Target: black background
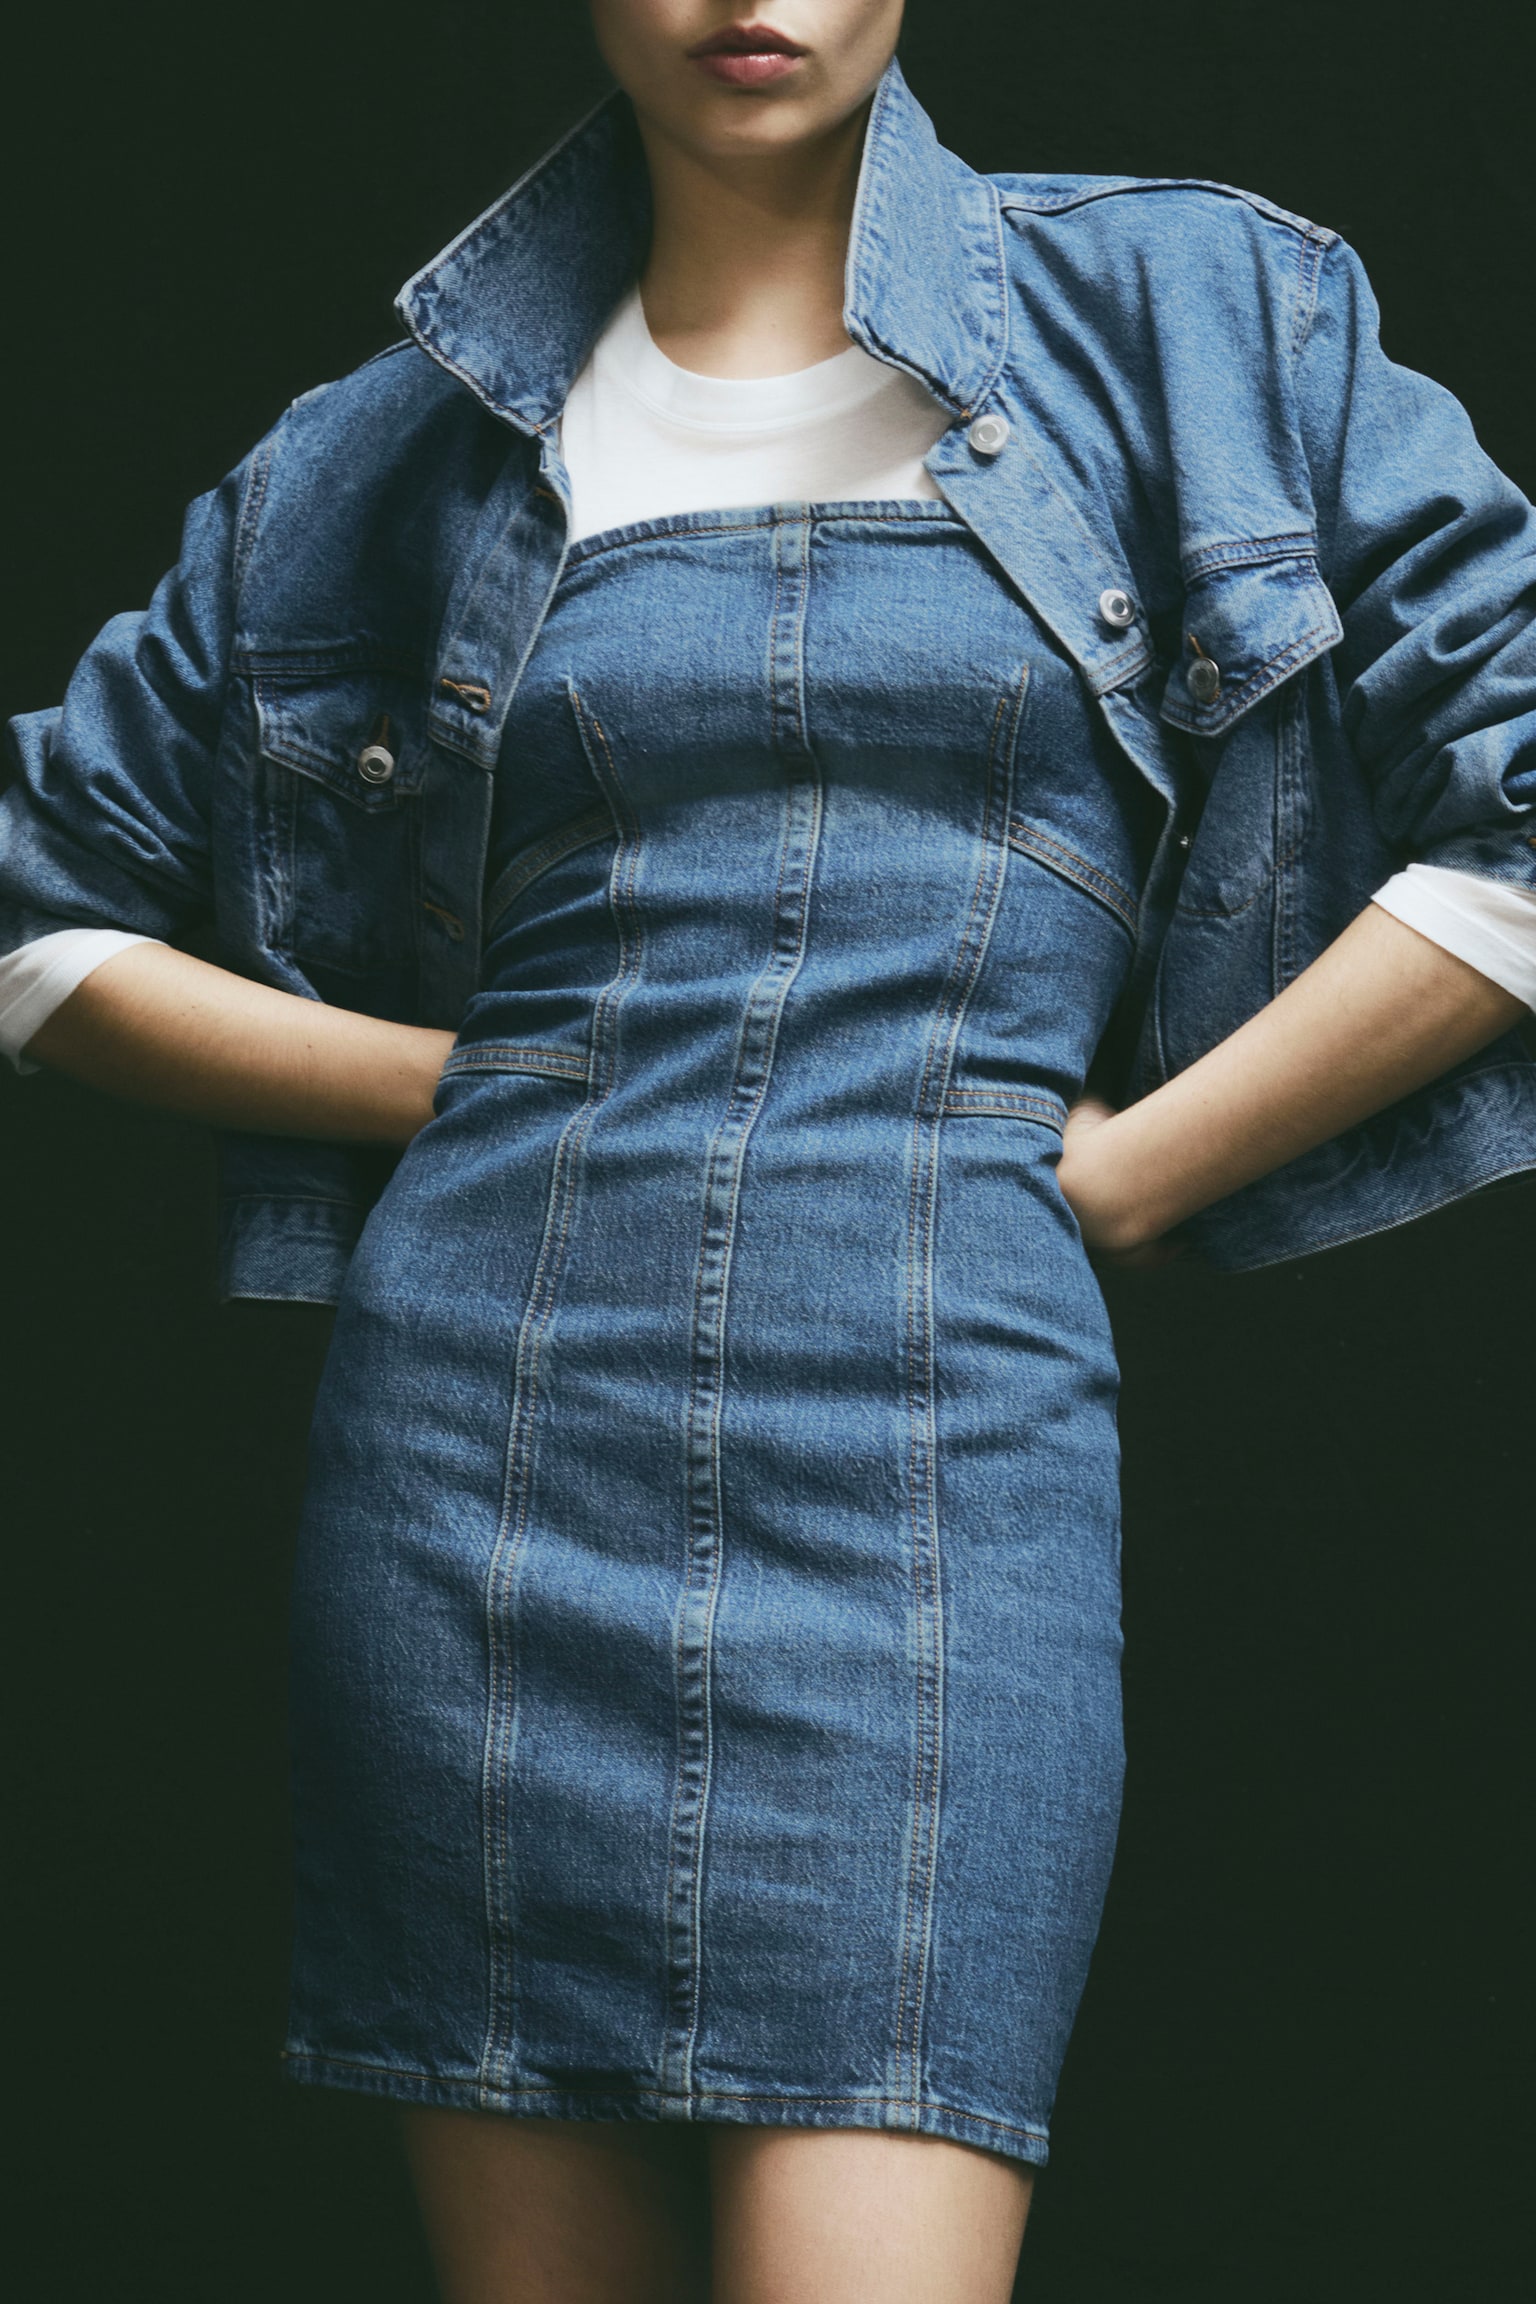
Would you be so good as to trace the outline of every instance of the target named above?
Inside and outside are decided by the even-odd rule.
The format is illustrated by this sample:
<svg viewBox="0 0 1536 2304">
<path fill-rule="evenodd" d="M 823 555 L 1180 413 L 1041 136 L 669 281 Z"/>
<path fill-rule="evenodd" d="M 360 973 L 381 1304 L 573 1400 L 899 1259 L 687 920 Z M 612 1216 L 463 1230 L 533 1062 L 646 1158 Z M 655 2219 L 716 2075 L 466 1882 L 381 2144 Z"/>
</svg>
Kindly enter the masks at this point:
<svg viewBox="0 0 1536 2304">
<path fill-rule="evenodd" d="M 1517 1182 L 1386 1238 L 1236 1281 L 1184 1266 L 1110 1284 L 1125 1365 L 1129 1791 L 1120 1859 L 1020 2280 L 1030 2304 L 1412 2299 L 1490 2304 L 1530 2294 L 1526 1767 L 1536 1188 Z M 385 2117 L 276 2078 L 286 1951 L 281 1619 L 305 1425 L 327 1319 L 312 1308 L 212 1305 L 209 1146 L 196 1129 L 8 1069 L 0 1083 L 4 1285 L 3 1472 L 14 1807 L 6 2094 L 26 2130 L 26 2187 L 0 2242 L 14 2291 L 30 2300 L 423 2304 L 430 2290 Z M 394 288 L 602 89 L 576 0 L 447 0 L 408 12 L 322 0 L 234 13 L 179 0 L 133 9 L 41 7 L 6 58 L 4 711 L 55 701 L 74 656 L 109 612 L 141 603 L 174 551 L 181 505 L 229 467 L 291 397 L 391 340 Z M 1191 174 L 1243 182 L 1346 233 L 1375 276 L 1390 351 L 1451 385 L 1506 469 L 1535 486 L 1532 47 L 1527 0 L 1446 7 L 1121 1 L 928 5 L 909 19 L 907 71 L 946 139 L 976 165 Z"/>
</svg>

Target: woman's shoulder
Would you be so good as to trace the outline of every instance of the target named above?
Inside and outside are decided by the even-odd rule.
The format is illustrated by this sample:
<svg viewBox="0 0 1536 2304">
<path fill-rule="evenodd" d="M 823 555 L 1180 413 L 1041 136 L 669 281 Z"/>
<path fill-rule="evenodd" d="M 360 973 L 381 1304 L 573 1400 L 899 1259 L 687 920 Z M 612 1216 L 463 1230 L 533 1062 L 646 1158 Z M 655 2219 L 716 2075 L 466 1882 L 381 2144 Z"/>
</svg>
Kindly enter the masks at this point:
<svg viewBox="0 0 1536 2304">
<path fill-rule="evenodd" d="M 507 435 L 461 381 L 408 337 L 383 349 L 346 374 L 299 394 L 256 452 L 268 521 L 286 502 L 294 519 L 310 523 L 320 505 L 330 502 L 356 516 L 371 500 L 390 505 L 398 516 L 410 495 L 449 484 L 457 474 L 473 495 L 506 458 Z"/>
<path fill-rule="evenodd" d="M 1135 177 L 1127 175 L 1006 173 L 990 176 L 1004 213 L 1021 217 L 1081 219 L 1086 228 L 1141 239 L 1196 233 L 1218 236 L 1274 227 L 1287 238 L 1331 244 L 1338 235 L 1257 192 L 1215 180 L 1192 177 Z"/>
<path fill-rule="evenodd" d="M 239 551 L 244 595 L 258 624 L 266 604 L 304 602 L 315 630 L 345 629 L 362 615 L 353 594 L 363 579 L 394 597 L 439 580 L 464 550 L 479 509 L 505 469 L 511 435 L 455 377 L 408 339 L 382 351 L 341 377 L 302 393 L 252 453 L 241 495 Z"/>
<path fill-rule="evenodd" d="M 310 387 L 292 401 L 282 422 L 289 431 L 318 448 L 332 441 L 359 437 L 412 440 L 421 429 L 456 417 L 466 396 L 455 380 L 409 336 L 391 343 L 338 378 Z"/>
<path fill-rule="evenodd" d="M 1163 348 L 1180 339 L 1209 355 L 1214 340 L 1228 334 L 1250 361 L 1257 344 L 1268 339 L 1277 354 L 1305 338 L 1329 251 L 1344 248 L 1336 233 L 1256 192 L 1206 179 L 1012 174 L 991 177 L 1002 214 L 1007 265 L 1016 295 L 1033 304 L 1064 300 L 1064 318 L 1117 342 L 1128 327 L 1139 345 L 1150 328 Z"/>
</svg>

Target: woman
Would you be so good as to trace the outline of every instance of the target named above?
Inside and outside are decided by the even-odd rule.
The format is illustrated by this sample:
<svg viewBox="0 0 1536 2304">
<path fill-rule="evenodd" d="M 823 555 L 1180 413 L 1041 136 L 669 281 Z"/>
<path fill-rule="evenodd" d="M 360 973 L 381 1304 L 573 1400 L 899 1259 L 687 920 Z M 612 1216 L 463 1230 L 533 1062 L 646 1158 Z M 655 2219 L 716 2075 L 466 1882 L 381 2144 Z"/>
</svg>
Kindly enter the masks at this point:
<svg viewBox="0 0 1536 2304">
<path fill-rule="evenodd" d="M 1003 2299 L 1110 1862 L 1119 1782 L 1113 1360 L 1084 1247 L 1140 1255 L 1180 1225 L 1233 1266 L 1358 1236 L 1536 1161 L 1532 1062 L 1511 1032 L 1531 988 L 1536 669 L 1519 600 L 1531 516 L 1443 395 L 1381 359 L 1359 270 L 1327 232 L 1212 187 L 980 178 L 938 148 L 895 68 L 896 0 L 787 0 L 761 20 L 719 0 L 596 0 L 597 34 L 623 91 L 404 292 L 407 342 L 301 403 L 190 521 L 182 561 L 147 615 L 107 627 L 56 714 L 20 724 L 25 779 L 5 805 L 3 1028 L 18 1052 L 228 1127 L 225 1263 L 230 1292 L 342 1297 L 317 1423 L 296 1605 L 299 1919 L 290 2061 L 298 2077 L 396 2098 L 449 2298 Z M 173 948 L 211 906 L 224 967 Z M 714 2264 L 695 2261 L 693 2187 L 708 2180 Z M 1082 1095 L 1094 1055 L 1127 1108 Z"/>
</svg>

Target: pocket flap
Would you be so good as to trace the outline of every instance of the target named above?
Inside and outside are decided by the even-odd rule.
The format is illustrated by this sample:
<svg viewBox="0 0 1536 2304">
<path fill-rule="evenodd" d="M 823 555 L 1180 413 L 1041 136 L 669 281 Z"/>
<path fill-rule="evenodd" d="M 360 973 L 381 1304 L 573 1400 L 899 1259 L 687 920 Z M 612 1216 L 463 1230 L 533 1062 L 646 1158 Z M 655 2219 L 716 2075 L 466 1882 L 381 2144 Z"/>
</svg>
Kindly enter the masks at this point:
<svg viewBox="0 0 1536 2304">
<path fill-rule="evenodd" d="M 388 811 L 419 791 L 427 762 L 421 731 L 424 703 L 421 680 L 394 665 L 266 665 L 254 669 L 254 694 L 262 755 L 321 783 L 354 806 L 372 812 Z"/>
<path fill-rule="evenodd" d="M 1311 553 L 1286 555 L 1242 564 L 1221 564 L 1204 571 L 1191 583 L 1184 606 L 1181 656 L 1165 687 L 1160 716 L 1172 725 L 1201 736 L 1219 736 L 1255 704 L 1304 665 L 1337 645 L 1344 635 L 1337 608 Z"/>
</svg>

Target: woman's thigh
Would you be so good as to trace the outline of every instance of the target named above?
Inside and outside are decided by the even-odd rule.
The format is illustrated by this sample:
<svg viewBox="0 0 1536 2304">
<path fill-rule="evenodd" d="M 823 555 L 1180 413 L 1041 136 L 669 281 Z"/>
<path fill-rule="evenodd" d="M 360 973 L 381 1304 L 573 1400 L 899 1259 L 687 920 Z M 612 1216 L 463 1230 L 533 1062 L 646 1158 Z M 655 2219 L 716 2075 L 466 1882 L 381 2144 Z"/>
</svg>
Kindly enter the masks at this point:
<svg viewBox="0 0 1536 2304">
<path fill-rule="evenodd" d="M 695 2129 L 585 2122 L 412 2108 L 402 2114 L 406 2150 L 444 2304 L 704 2304 L 709 2294 L 709 2177 L 704 2134 Z"/>
<path fill-rule="evenodd" d="M 933 2139 L 875 2132 L 739 2128 L 716 2123 L 680 2128 L 568 2122 L 413 2109 L 403 2115 L 407 2150 L 445 2304 L 738 2304 L 1008 2304 L 1029 2198 L 1030 2170 L 986 2152 Z"/>
<path fill-rule="evenodd" d="M 713 2222 L 713 2304 L 1009 2304 L 1030 2196 L 1030 2169 L 979 2149 L 932 2138 L 855 2130 L 718 2128 L 710 2133 Z"/>
</svg>

